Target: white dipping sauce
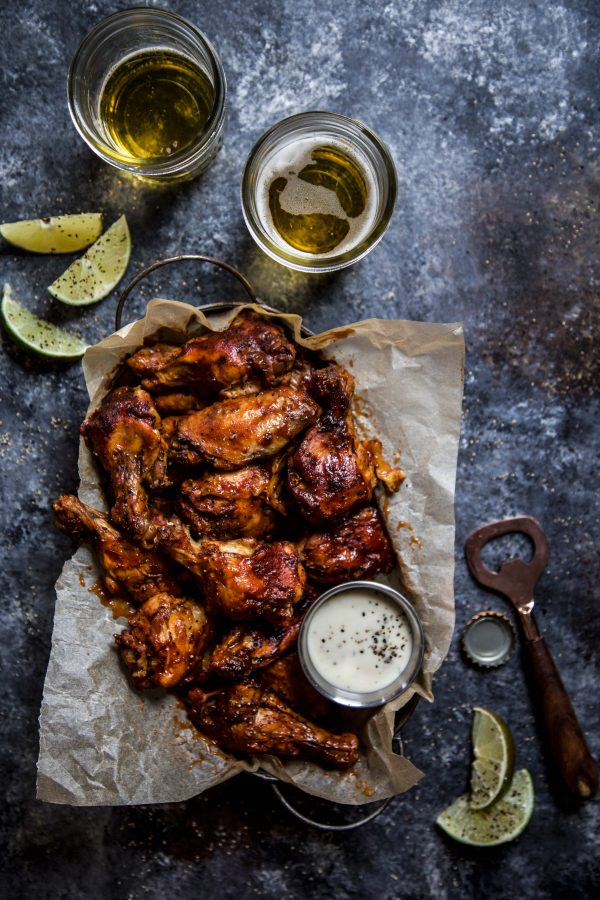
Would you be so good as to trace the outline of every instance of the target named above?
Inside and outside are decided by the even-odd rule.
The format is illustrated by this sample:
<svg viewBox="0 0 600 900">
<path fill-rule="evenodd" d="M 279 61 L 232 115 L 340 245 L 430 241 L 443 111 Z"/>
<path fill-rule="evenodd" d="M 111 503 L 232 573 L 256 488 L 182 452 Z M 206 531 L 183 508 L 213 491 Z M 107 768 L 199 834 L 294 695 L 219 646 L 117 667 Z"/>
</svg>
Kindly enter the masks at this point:
<svg viewBox="0 0 600 900">
<path fill-rule="evenodd" d="M 332 686 L 355 693 L 368 693 L 385 688 L 399 677 L 408 664 L 413 646 L 410 624 L 401 609 L 383 593 L 358 588 L 346 590 L 332 596 L 317 609 L 311 619 L 307 635 L 307 651 L 315 670 Z"/>
</svg>

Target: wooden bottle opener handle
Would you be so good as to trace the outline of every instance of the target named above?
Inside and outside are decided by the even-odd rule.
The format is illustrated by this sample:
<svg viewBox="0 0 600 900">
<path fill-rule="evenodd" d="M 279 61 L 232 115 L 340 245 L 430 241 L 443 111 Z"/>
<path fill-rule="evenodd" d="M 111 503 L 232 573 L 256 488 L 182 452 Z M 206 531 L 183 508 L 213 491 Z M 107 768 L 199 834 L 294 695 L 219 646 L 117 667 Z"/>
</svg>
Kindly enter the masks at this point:
<svg viewBox="0 0 600 900">
<path fill-rule="evenodd" d="M 565 786 L 574 797 L 583 800 L 592 798 L 598 789 L 598 775 L 596 766 L 553 658 L 543 637 L 525 643 L 525 650 L 529 667 L 532 685 L 537 695 L 537 699 L 540 705 L 551 753 L 556 767 Z"/>
</svg>

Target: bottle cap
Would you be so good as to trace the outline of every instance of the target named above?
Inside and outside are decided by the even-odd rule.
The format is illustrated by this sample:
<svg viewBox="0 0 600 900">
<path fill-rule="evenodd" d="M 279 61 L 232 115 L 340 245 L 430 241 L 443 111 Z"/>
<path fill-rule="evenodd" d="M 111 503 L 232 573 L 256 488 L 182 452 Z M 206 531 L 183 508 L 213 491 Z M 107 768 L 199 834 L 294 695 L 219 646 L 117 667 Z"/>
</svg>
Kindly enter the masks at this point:
<svg viewBox="0 0 600 900">
<path fill-rule="evenodd" d="M 516 636 L 514 628 L 510 620 L 503 614 L 493 611 L 483 611 L 471 618 L 463 630 L 461 645 L 464 653 L 468 660 L 474 664 L 486 668 L 496 667 L 505 663 L 513 654 L 516 644 Z"/>
</svg>

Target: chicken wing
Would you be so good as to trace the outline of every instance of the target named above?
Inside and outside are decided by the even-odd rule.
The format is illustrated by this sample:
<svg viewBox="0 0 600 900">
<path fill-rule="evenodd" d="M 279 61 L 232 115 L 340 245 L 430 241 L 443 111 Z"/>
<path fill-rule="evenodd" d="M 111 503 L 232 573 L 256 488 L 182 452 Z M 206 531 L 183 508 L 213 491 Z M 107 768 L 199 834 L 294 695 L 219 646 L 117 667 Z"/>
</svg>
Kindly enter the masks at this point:
<svg viewBox="0 0 600 900">
<path fill-rule="evenodd" d="M 313 687 L 304 674 L 297 652 L 293 652 L 272 662 L 258 674 L 258 680 L 262 687 L 274 692 L 287 704 L 292 708 L 313 721 L 318 722 L 331 718 L 334 713 L 333 704 Z"/>
<path fill-rule="evenodd" d="M 215 393 L 223 388 L 243 383 L 253 377 L 259 377 L 268 385 L 276 384 L 277 378 L 292 368 L 296 352 L 294 344 L 287 339 L 282 329 L 264 317 L 248 312 L 238 315 L 225 331 L 207 333 L 192 339 L 181 346 L 161 345 L 143 348 L 128 359 L 128 365 L 142 379 L 142 386 L 148 389 L 184 387 L 192 385 L 200 388 L 207 393 Z"/>
<path fill-rule="evenodd" d="M 153 398 L 157 411 L 161 417 L 170 416 L 177 416 L 201 409 L 206 403 L 196 393 L 192 392 L 176 391 L 154 394 Z"/>
<path fill-rule="evenodd" d="M 193 679 L 195 669 L 211 636 L 211 630 L 207 616 L 202 607 L 192 600 L 172 596 L 168 593 L 156 593 L 129 618 L 128 628 L 114 637 L 124 663 L 130 671 L 133 683 L 140 690 L 156 686 L 168 688 Z"/>
<path fill-rule="evenodd" d="M 188 530 L 174 515 L 160 529 L 158 539 L 161 546 L 174 559 L 193 573 L 199 580 L 209 607 L 235 621 L 243 621 L 263 618 L 275 625 L 288 625 L 294 613 L 294 607 L 303 596 L 306 574 L 293 544 L 283 541 L 268 544 L 249 538 L 227 541 L 218 541 L 206 538 L 195 542 Z"/>
<path fill-rule="evenodd" d="M 326 408 L 320 418 L 307 432 L 298 448 L 290 460 L 288 468 L 288 487 L 304 518 L 315 525 L 334 522 L 346 516 L 354 509 L 369 502 L 376 482 L 370 455 L 356 437 L 350 405 L 354 389 L 354 380 L 347 371 L 338 366 L 330 366 L 314 374 L 313 389 Z"/>
<path fill-rule="evenodd" d="M 306 576 L 294 545 L 284 541 L 262 544 L 251 539 L 243 539 L 230 542 L 204 541 L 202 560 L 202 584 L 207 600 L 223 613 L 233 620 L 245 620 L 263 618 L 275 625 L 286 625 L 291 621 L 295 606 L 302 597 Z"/>
<path fill-rule="evenodd" d="M 223 678 L 232 679 L 244 678 L 255 671 L 269 665 L 295 644 L 304 614 L 294 616 L 289 625 L 274 629 L 252 628 L 247 625 L 237 625 L 222 638 L 212 651 L 206 671 Z"/>
<path fill-rule="evenodd" d="M 156 372 L 166 367 L 178 357 L 186 345 L 176 345 L 163 342 L 159 342 L 150 346 L 145 346 L 141 348 L 126 360 L 127 364 L 131 369 L 139 378 L 150 377 Z M 162 387 L 162 384 L 156 387 Z"/>
<path fill-rule="evenodd" d="M 115 501 L 111 513 L 112 519 L 127 529 L 132 536 L 144 546 L 151 546 L 155 535 L 155 528 L 152 522 L 148 507 L 146 488 L 157 488 L 168 484 L 166 469 L 167 465 L 167 445 L 160 431 L 161 420 L 148 393 L 140 388 L 130 387 L 119 387 L 110 392 L 99 407 L 81 426 L 81 432 L 91 450 L 109 476 Z"/>
<path fill-rule="evenodd" d="M 224 750 L 235 753 L 270 753 L 288 757 L 304 756 L 314 759 L 323 764 L 340 769 L 346 769 L 358 761 L 358 737 L 348 733 L 338 735 L 317 726 L 293 711 L 273 692 L 263 688 L 255 682 L 250 681 L 233 685 L 217 692 L 207 695 L 200 689 L 195 688 L 190 691 L 188 697 L 190 703 L 189 716 L 200 731 L 213 740 Z"/>
<path fill-rule="evenodd" d="M 311 534 L 301 543 L 301 558 L 309 576 L 316 581 L 326 584 L 338 584 L 348 580 L 368 579 L 380 572 L 388 572 L 392 569 L 394 562 L 393 550 L 379 511 L 371 506 L 360 510 L 329 530 Z"/>
<path fill-rule="evenodd" d="M 315 372 L 310 388 L 311 394 L 317 398 L 325 410 L 316 423 L 306 433 L 288 465 L 288 487 L 304 518 L 311 523 L 319 525 L 335 523 L 349 515 L 354 510 L 369 503 L 377 480 L 376 473 L 369 447 L 358 440 L 354 426 L 351 405 L 354 388 L 354 379 L 345 369 L 335 364 Z M 392 484 L 391 467 L 387 468 L 386 479 Z"/>
<path fill-rule="evenodd" d="M 180 589 L 173 575 L 170 560 L 158 551 L 142 549 L 127 538 L 113 525 L 105 514 L 84 504 L 75 495 L 64 495 L 53 503 L 56 524 L 64 531 L 72 535 L 88 537 L 92 540 L 104 570 L 107 590 L 113 594 L 126 592 L 140 605 L 159 593 L 179 596 Z"/>
<path fill-rule="evenodd" d="M 161 419 L 161 434 L 167 445 L 175 435 L 178 427 L 181 416 L 177 415 L 169 415 Z"/>
<path fill-rule="evenodd" d="M 218 469 L 227 470 L 238 469 L 251 463 L 275 456 L 294 438 L 310 424 L 316 420 L 319 413 L 319 407 L 307 394 L 282 385 L 270 390 L 247 396 L 219 401 L 204 409 L 181 418 L 176 435 L 171 444 L 170 452 L 173 460 L 182 465 L 210 464 Z"/>
<path fill-rule="evenodd" d="M 230 472 L 206 472 L 200 478 L 183 481 L 178 502 L 178 513 L 199 535 L 219 538 L 244 537 L 266 538 L 271 535 L 278 521 L 277 512 L 284 513 L 284 507 L 280 499 L 282 459 L 278 458 L 271 464 L 256 464 Z"/>
</svg>

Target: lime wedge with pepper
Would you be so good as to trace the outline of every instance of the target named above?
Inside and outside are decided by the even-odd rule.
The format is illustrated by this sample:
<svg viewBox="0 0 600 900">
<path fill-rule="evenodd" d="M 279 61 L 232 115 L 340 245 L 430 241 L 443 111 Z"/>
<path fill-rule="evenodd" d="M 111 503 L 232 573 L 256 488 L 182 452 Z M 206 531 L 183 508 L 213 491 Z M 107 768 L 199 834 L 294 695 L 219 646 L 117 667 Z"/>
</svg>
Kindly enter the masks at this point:
<svg viewBox="0 0 600 900">
<path fill-rule="evenodd" d="M 491 805 L 503 792 L 508 786 L 513 775 L 515 754 L 513 737 L 506 723 L 502 717 L 486 708 L 477 707 L 473 708 L 472 739 L 474 758 L 472 765 L 470 785 L 471 791 L 469 804 L 473 810 L 481 810 Z"/>
<path fill-rule="evenodd" d="M 86 248 L 96 240 L 102 231 L 102 213 L 81 213 L 80 214 L 66 215 L 19 221 L 0 225 L 0 233 L 4 239 L 16 247 L 32 252 L 44 254 L 55 254 L 75 252 Z"/>
<path fill-rule="evenodd" d="M 459 797 L 437 817 L 436 823 L 446 834 L 463 844 L 481 847 L 491 847 L 511 841 L 520 835 L 529 823 L 534 808 L 534 791 L 531 776 L 525 768 L 516 772 L 506 793 L 485 809 L 475 810 L 471 807 L 468 794 Z"/>
<path fill-rule="evenodd" d="M 131 253 L 131 237 L 125 216 L 123 215 L 101 235 L 83 256 L 73 262 L 59 278 L 52 283 L 48 289 L 51 295 L 65 304 L 79 306 L 89 305 L 97 302 L 109 294 L 125 274 Z"/>
<path fill-rule="evenodd" d="M 48 358 L 66 360 L 74 360 L 83 356 L 88 345 L 77 336 L 51 323 L 37 317 L 15 300 L 12 295 L 12 291 L 9 284 L 5 284 L 0 311 L 3 324 L 7 331 L 21 346 L 35 354 Z"/>
</svg>

